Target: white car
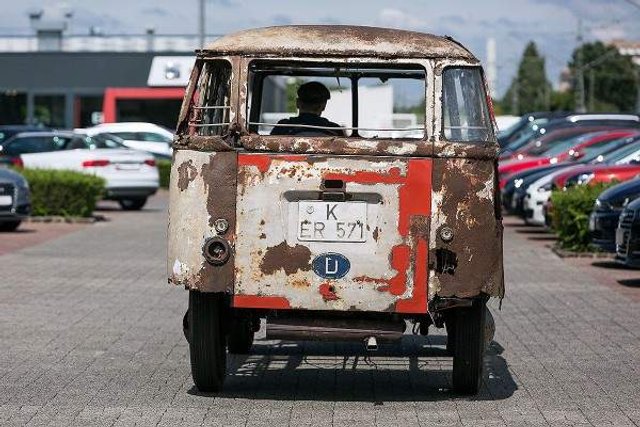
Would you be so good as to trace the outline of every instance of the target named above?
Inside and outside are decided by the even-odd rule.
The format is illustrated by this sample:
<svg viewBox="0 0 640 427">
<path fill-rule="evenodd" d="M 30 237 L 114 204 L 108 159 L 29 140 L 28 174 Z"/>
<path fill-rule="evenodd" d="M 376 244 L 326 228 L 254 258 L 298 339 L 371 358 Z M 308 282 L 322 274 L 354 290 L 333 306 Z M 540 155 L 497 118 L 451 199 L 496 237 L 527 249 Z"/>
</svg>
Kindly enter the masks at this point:
<svg viewBox="0 0 640 427">
<path fill-rule="evenodd" d="M 28 168 L 65 169 L 89 173 L 104 178 L 106 182 L 106 199 L 118 201 L 124 210 L 140 210 L 145 204 L 148 197 L 156 192 L 159 186 L 159 176 L 155 158 L 149 153 L 133 150 L 120 145 L 117 140 L 109 140 L 102 135 L 92 136 L 69 132 L 42 132 L 38 133 L 20 133 L 3 144 L 2 155 L 19 159 L 18 163 Z"/>
<path fill-rule="evenodd" d="M 526 195 L 523 202 L 523 206 L 525 214 L 525 222 L 530 225 L 545 226 L 545 215 L 543 207 L 544 203 L 548 201 L 551 195 L 553 181 L 557 175 L 565 172 L 565 168 L 561 168 L 558 170 L 550 173 L 535 181 L 529 185 L 526 191 Z"/>
<path fill-rule="evenodd" d="M 172 151 L 171 144 L 174 136 L 172 132 L 162 127 L 152 123 L 138 122 L 124 122 L 120 123 L 105 123 L 90 128 L 82 129 L 76 129 L 76 131 L 85 133 L 90 136 L 106 133 L 115 135 L 123 139 L 126 146 L 134 149 L 148 152 L 159 158 L 170 159 L 172 155 Z"/>
</svg>

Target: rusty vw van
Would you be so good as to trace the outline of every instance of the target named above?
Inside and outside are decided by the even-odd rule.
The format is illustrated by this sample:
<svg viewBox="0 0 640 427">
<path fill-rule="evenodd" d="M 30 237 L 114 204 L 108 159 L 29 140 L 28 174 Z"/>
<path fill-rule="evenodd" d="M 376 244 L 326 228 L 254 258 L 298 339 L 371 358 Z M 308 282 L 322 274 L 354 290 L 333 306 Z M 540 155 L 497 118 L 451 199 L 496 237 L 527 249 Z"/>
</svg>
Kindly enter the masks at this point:
<svg viewBox="0 0 640 427">
<path fill-rule="evenodd" d="M 247 30 L 223 37 L 198 52 L 178 121 L 171 172 L 168 241 L 169 282 L 189 290 L 189 304 L 183 325 L 189 345 L 193 380 L 200 391 L 220 391 L 225 377 L 227 353 L 250 352 L 255 332 L 264 324 L 268 340 L 356 340 L 372 352 L 381 343 L 397 343 L 408 330 L 426 335 L 430 326 L 447 329 L 447 350 L 453 358 L 452 388 L 459 393 L 475 393 L 481 384 L 488 298 L 503 298 L 502 229 L 496 170 L 498 147 L 494 133 L 492 109 L 479 59 L 454 39 L 421 33 L 379 28 L 347 26 L 287 26 Z M 325 101 L 312 121 L 303 120 L 301 87 L 309 82 L 326 88 Z"/>
</svg>

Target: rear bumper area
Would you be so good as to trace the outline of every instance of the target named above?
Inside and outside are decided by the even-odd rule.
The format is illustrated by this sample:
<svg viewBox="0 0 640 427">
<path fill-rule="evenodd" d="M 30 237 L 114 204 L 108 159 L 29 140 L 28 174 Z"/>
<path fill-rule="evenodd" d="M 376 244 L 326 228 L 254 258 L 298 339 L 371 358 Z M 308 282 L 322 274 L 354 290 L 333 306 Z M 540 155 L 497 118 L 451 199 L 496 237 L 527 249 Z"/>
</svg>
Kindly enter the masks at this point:
<svg viewBox="0 0 640 427">
<path fill-rule="evenodd" d="M 13 222 L 23 220 L 29 217 L 31 213 L 31 204 L 23 204 L 15 207 L 15 208 L 4 210 L 0 210 L 0 222 Z"/>
<path fill-rule="evenodd" d="M 156 193 L 158 188 L 156 187 L 114 187 L 110 188 L 107 188 L 105 197 L 103 198 L 110 200 L 114 200 L 126 198 L 141 197 L 148 197 Z"/>
</svg>

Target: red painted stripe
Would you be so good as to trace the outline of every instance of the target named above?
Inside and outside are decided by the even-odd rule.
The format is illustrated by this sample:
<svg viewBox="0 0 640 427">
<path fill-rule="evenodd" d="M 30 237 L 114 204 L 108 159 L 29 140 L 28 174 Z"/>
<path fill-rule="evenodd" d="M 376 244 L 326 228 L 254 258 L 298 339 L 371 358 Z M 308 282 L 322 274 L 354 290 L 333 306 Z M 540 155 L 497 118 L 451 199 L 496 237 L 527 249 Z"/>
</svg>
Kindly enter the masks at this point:
<svg viewBox="0 0 640 427">
<path fill-rule="evenodd" d="M 271 296 L 243 295 L 234 295 L 233 300 L 233 308 L 245 308 L 268 309 L 290 309 L 291 307 L 289 302 L 285 297 Z"/>
</svg>

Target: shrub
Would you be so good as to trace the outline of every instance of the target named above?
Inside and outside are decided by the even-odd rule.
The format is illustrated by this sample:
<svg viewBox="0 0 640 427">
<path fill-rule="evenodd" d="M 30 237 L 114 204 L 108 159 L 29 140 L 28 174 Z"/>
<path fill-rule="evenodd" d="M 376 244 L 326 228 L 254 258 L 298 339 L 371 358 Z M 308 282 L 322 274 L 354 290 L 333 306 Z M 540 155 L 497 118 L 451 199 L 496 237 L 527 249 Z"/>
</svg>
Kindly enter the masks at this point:
<svg viewBox="0 0 640 427">
<path fill-rule="evenodd" d="M 97 202 L 104 195 L 105 183 L 103 178 L 78 172 L 65 170 L 35 169 L 24 169 L 20 171 L 27 180 L 31 189 L 32 216 L 47 216 L 52 215 L 70 217 L 88 217 L 92 215 Z"/>
<path fill-rule="evenodd" d="M 605 188 L 614 184 L 612 183 L 600 183 L 595 185 L 577 185 L 565 190 L 554 190 L 551 196 L 552 210 L 552 224 L 555 232 L 558 238 L 558 243 L 561 248 L 574 251 L 586 251 L 593 250 L 589 228 L 589 218 L 594 206 L 595 201 Z"/>
<path fill-rule="evenodd" d="M 161 188 L 169 188 L 169 184 L 171 165 L 171 161 L 167 160 L 157 160 L 157 165 L 159 173 L 159 183 Z"/>
</svg>

